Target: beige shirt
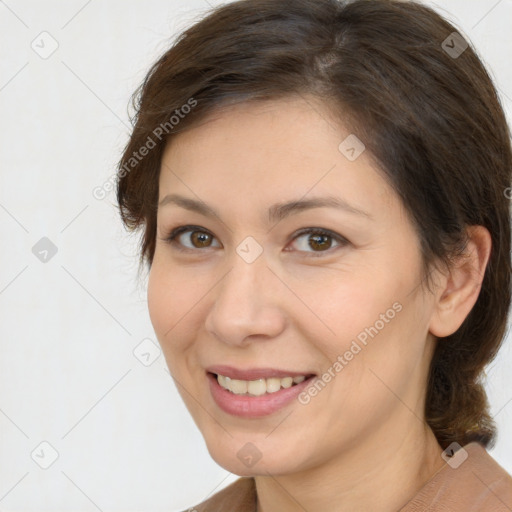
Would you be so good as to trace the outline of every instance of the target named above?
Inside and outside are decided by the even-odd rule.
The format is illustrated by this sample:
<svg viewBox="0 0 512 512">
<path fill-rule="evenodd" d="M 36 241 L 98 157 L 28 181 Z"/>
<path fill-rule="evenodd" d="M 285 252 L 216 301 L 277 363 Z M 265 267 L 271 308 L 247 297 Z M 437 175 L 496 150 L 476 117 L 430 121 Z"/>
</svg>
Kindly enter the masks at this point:
<svg viewBox="0 0 512 512">
<path fill-rule="evenodd" d="M 398 512 L 512 512 L 512 477 L 491 457 L 483 446 L 477 442 L 472 442 L 463 447 L 467 454 L 467 459 L 461 450 L 426 482 L 416 495 L 405 504 Z M 183 512 L 256 512 L 256 492 L 254 478 L 242 477 L 200 504 Z"/>
</svg>

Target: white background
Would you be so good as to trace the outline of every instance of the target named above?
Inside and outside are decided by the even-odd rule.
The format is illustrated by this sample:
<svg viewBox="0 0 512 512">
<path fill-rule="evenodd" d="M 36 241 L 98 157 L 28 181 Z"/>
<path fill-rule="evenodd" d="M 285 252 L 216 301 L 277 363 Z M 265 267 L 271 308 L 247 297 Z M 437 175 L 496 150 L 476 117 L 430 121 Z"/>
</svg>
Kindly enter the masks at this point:
<svg viewBox="0 0 512 512">
<path fill-rule="evenodd" d="M 110 180 L 129 133 L 127 110 L 129 97 L 157 57 L 161 55 L 177 31 L 183 30 L 208 8 L 221 2 L 194 0 L 88 0 L 48 1 L 0 0 L 0 224 L 1 246 L 0 285 L 0 511 L 180 511 L 192 506 L 238 478 L 217 465 L 208 454 L 202 437 L 183 405 L 161 355 L 149 367 L 142 364 L 132 352 L 146 338 L 156 341 L 147 311 L 144 279 L 137 283 L 137 238 L 126 234 L 116 213 L 114 190 L 102 201 L 93 198 L 92 189 Z M 512 0 L 446 0 L 433 4 L 472 40 L 496 81 L 510 121 L 512 110 Z M 489 366 L 486 386 L 500 431 L 496 448 L 490 452 L 507 471 L 512 472 L 512 407 L 511 342 L 508 338 L 497 360 Z M 45 60 L 30 47 L 45 30 L 59 43 L 56 51 Z M 44 264 L 31 251 L 41 237 L 48 237 L 59 251 Z M 44 470 L 30 456 L 44 463 L 50 461 L 51 448 L 38 445 L 45 440 L 58 452 L 58 460 Z"/>
</svg>

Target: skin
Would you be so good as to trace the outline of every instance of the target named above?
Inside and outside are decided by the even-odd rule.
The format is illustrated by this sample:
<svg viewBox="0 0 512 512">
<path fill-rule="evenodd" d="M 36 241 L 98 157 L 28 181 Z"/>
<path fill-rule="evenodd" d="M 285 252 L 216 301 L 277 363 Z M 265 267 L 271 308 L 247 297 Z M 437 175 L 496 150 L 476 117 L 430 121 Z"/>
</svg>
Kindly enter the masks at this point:
<svg viewBox="0 0 512 512">
<path fill-rule="evenodd" d="M 292 97 L 282 100 L 231 106 L 175 137 L 164 151 L 159 186 L 159 200 L 170 192 L 201 200 L 216 209 L 221 218 L 208 217 L 170 203 L 158 208 L 156 248 L 148 282 L 149 315 L 175 383 L 215 462 L 236 475 L 255 476 L 259 512 L 288 512 L 305 509 L 311 512 L 395 511 L 402 507 L 443 464 L 442 450 L 423 417 L 428 368 L 438 337 L 448 336 L 459 327 L 477 299 L 491 244 L 487 230 L 474 226 L 466 257 L 449 271 L 434 271 L 434 293 L 423 289 L 419 240 L 400 199 L 384 180 L 367 151 L 351 162 L 337 148 L 351 132 L 330 117 L 329 107 L 310 97 Z M 237 367 L 274 367 L 323 375 L 359 334 L 372 325 L 397 301 L 403 307 L 306 406 L 295 400 L 280 411 L 259 419 L 240 418 L 222 412 L 211 397 L 204 367 L 225 363 Z M 269 224 L 267 210 L 273 203 L 334 194 L 371 215 L 371 219 L 327 206 L 303 211 Z M 195 224 L 212 236 L 203 243 L 194 238 L 194 228 L 176 238 L 187 253 L 164 241 L 173 227 Z M 263 247 L 263 254 L 249 264 L 235 252 L 238 245 L 250 235 Z M 315 247 L 315 234 L 294 235 L 297 230 L 310 227 L 326 228 L 349 240 L 344 244 L 331 237 Z M 256 446 L 262 458 L 249 469 L 236 455 L 249 442 Z"/>
</svg>

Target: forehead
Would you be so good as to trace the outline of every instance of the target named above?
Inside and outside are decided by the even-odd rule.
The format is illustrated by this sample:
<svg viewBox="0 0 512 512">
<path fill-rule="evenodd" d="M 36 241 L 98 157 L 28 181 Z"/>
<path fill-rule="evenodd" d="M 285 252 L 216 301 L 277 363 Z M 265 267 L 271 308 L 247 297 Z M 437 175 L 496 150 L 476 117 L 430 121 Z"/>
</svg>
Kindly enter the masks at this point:
<svg viewBox="0 0 512 512">
<path fill-rule="evenodd" d="M 201 122 L 170 140 L 163 155 L 160 175 L 159 200 L 171 192 L 187 193 L 202 198 L 215 197 L 218 205 L 238 204 L 242 209 L 250 204 L 266 204 L 305 196 L 310 197 L 327 194 L 338 195 L 360 209 L 368 210 L 393 200 L 393 194 L 365 150 L 355 159 L 349 160 L 344 152 L 346 140 L 352 141 L 354 136 L 341 122 L 334 120 L 327 106 L 314 99 L 301 97 L 235 105 L 214 113 Z"/>
</svg>

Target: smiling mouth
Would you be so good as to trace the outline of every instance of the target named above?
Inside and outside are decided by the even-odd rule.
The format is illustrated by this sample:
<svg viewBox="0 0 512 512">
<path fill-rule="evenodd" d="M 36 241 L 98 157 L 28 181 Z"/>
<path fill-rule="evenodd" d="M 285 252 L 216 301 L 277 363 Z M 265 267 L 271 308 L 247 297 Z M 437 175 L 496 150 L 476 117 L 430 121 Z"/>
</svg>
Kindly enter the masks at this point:
<svg viewBox="0 0 512 512">
<path fill-rule="evenodd" d="M 210 375 L 214 376 L 220 386 L 230 392 L 236 395 L 255 396 L 260 396 L 275 393 L 283 389 L 289 388 L 301 383 L 314 377 L 313 374 L 292 377 L 288 376 L 281 378 L 276 377 L 268 378 L 263 378 L 252 380 L 245 380 L 235 379 L 219 374 L 208 372 Z"/>
</svg>

